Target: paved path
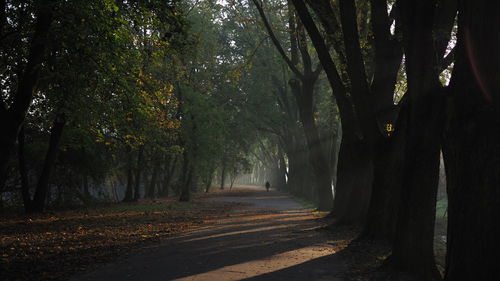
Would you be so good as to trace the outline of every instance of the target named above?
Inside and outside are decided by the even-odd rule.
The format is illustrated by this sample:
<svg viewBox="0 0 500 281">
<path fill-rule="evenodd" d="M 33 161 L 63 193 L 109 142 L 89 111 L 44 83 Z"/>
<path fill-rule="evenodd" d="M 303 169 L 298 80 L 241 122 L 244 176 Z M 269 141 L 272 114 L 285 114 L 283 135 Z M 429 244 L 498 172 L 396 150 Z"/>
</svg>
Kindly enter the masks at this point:
<svg viewBox="0 0 500 281">
<path fill-rule="evenodd" d="M 210 199 L 244 203 L 245 207 L 240 208 L 227 217 L 221 219 L 214 225 L 176 236 L 161 245 L 157 245 L 140 254 L 104 267 L 94 272 L 73 279 L 73 281 L 140 281 L 164 281 L 168 280 L 185 281 L 264 280 L 319 280 L 342 281 L 338 276 L 344 267 L 343 262 L 335 254 L 334 248 L 323 232 L 316 230 L 319 226 L 310 212 L 284 194 L 274 191 L 266 192 L 264 188 L 244 188 L 235 188 L 235 192 Z"/>
</svg>

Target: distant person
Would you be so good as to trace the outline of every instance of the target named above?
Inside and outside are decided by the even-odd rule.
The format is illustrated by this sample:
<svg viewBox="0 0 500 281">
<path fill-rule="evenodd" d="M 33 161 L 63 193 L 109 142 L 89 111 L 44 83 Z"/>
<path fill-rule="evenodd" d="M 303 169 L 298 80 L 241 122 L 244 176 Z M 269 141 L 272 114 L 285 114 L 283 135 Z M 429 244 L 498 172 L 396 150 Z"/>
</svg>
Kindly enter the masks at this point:
<svg viewBox="0 0 500 281">
<path fill-rule="evenodd" d="M 267 192 L 269 192 L 270 186 L 271 186 L 269 182 L 267 180 L 265 184 L 265 185 Z"/>
</svg>

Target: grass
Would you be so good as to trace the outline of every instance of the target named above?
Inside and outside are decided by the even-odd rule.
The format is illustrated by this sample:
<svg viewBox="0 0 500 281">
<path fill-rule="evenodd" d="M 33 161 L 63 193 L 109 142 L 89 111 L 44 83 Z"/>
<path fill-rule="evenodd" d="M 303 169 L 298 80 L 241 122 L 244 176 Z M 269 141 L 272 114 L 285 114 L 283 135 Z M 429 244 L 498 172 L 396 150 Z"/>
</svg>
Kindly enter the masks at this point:
<svg viewBox="0 0 500 281">
<path fill-rule="evenodd" d="M 314 203 L 308 200 L 302 198 L 296 197 L 294 195 L 293 200 L 295 201 L 302 205 L 304 208 L 311 209 L 316 209 L 317 207 Z"/>
</svg>

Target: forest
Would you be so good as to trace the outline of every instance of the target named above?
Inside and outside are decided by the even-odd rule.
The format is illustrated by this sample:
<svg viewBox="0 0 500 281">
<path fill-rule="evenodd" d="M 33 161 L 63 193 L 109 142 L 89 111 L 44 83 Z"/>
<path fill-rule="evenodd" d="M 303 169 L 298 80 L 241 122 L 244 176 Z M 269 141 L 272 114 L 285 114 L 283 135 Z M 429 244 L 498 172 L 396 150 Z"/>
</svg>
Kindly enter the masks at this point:
<svg viewBox="0 0 500 281">
<path fill-rule="evenodd" d="M 314 225 L 328 241 L 343 244 L 341 251 L 351 253 L 340 260 L 356 260 L 338 279 L 291 274 L 286 280 L 338 280 L 495 281 L 500 255 L 500 71 L 500 10 L 495 1 L 483 0 L 92 0 L 0 0 L 0 280 L 68 280 L 79 274 L 93 272 L 95 264 L 107 264 L 145 243 L 155 244 L 206 226 L 231 215 L 252 213 L 252 221 L 287 226 L 275 216 L 296 213 L 281 201 L 283 196 L 307 206 L 307 221 L 296 220 L 294 227 L 309 229 Z M 221 275 L 211 263 L 210 269 L 194 268 L 200 280 L 280 280 L 293 269 L 275 268 L 260 276 Z M 317 264 L 305 260 L 306 270 L 336 268 L 337 256 Z M 132 280 L 185 280 L 187 272 L 162 278 L 139 276 Z M 282 248 L 291 247 L 282 231 L 273 230 Z M 125 280 L 118 278 L 90 278 L 70 280 Z M 254 270 L 245 259 L 245 273 Z M 251 244 L 240 236 L 234 243 Z M 368 262 L 365 256 L 381 247 Z M 300 243 L 313 242 L 301 236 Z M 266 181 L 272 190 L 265 192 Z"/>
</svg>

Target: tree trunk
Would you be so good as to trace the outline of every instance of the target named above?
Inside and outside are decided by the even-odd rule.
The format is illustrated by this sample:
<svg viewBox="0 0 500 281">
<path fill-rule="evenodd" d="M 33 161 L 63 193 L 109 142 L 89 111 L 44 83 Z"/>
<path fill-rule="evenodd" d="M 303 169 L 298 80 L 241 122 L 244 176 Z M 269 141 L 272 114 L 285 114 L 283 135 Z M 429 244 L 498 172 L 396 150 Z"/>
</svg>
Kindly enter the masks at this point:
<svg viewBox="0 0 500 281">
<path fill-rule="evenodd" d="M 335 224 L 362 224 L 365 220 L 371 194 L 371 186 L 373 174 L 373 165 L 370 158 L 368 145 L 364 142 L 360 140 L 356 141 L 344 134 L 340 147 L 337 171 L 337 183 L 335 189 L 334 205 L 331 216 L 335 218 Z"/>
<path fill-rule="evenodd" d="M 440 148 L 440 140 L 439 136 L 441 119 L 439 116 L 442 109 L 439 102 L 431 101 L 430 103 L 417 105 L 420 112 L 413 121 L 409 123 L 408 134 L 408 139 L 405 156 L 404 177 L 402 182 L 401 199 L 397 223 L 396 237 L 394 241 L 393 252 L 390 261 L 397 269 L 419 277 L 423 280 L 439 280 L 440 276 L 436 268 L 433 249 L 437 189 L 439 180 Z M 417 121 L 420 125 L 415 124 Z"/>
<path fill-rule="evenodd" d="M 138 152 L 137 163 L 135 168 L 136 168 L 134 187 L 134 194 L 133 201 L 137 202 L 140 198 L 140 188 L 141 180 L 142 166 L 143 156 L 144 146 L 140 146 Z"/>
<path fill-rule="evenodd" d="M 154 167 L 153 170 L 151 177 L 150 183 L 148 187 L 148 193 L 147 197 L 153 199 L 155 196 L 155 189 L 157 181 L 157 178 L 159 170 L 159 165 L 154 163 L 153 162 Z"/>
<path fill-rule="evenodd" d="M 167 161 L 164 173 L 161 195 L 163 197 L 168 197 L 169 195 L 169 190 L 170 184 L 174 174 L 177 162 L 178 162 L 178 156 L 176 155 L 169 161 Z"/>
<path fill-rule="evenodd" d="M 83 175 L 83 187 L 84 195 L 86 198 L 90 198 L 90 194 L 89 185 L 88 177 L 87 175 Z"/>
<path fill-rule="evenodd" d="M 210 189 L 212 183 L 213 175 L 212 173 L 209 179 L 206 179 L 205 184 L 205 192 L 208 193 Z"/>
<path fill-rule="evenodd" d="M 133 200 L 133 185 L 134 187 L 133 178 L 133 155 L 132 150 L 130 146 L 127 146 L 127 183 L 126 187 L 125 196 L 123 200 L 121 201 L 126 202 L 132 202 Z"/>
<path fill-rule="evenodd" d="M 46 1 L 40 1 L 37 6 L 35 31 L 31 40 L 31 44 L 25 67 L 19 78 L 15 95 L 13 95 L 13 103 L 7 111 L 7 106 L 3 101 L 3 97 L 0 103 L 0 141 L 0 188 L 3 187 L 6 180 L 9 161 L 12 152 L 20 129 L 25 119 L 25 115 L 31 103 L 34 91 L 38 82 L 40 66 L 42 64 L 47 42 L 47 37 L 53 18 L 53 13 L 52 9 L 53 1 L 48 0 Z"/>
<path fill-rule="evenodd" d="M 397 222 L 396 237 L 394 241 L 393 252 L 390 262 L 397 270 L 407 273 L 421 280 L 441 280 L 435 264 L 433 247 L 437 189 L 439 180 L 440 146 L 440 136 L 442 128 L 442 117 L 443 105 L 437 71 L 437 59 L 435 55 L 433 32 L 433 15 L 436 4 L 434 0 L 427 1 L 398 2 L 403 28 L 403 38 L 408 86 L 408 117 L 407 140 L 405 151 L 404 177 L 402 181 L 401 200 Z"/>
<path fill-rule="evenodd" d="M 43 167 L 42 172 L 39 178 L 33 201 L 33 206 L 32 211 L 37 212 L 43 212 L 45 207 L 49 186 L 49 182 L 52 170 L 55 164 L 57 158 L 57 154 L 64 127 L 66 122 L 66 118 L 64 114 L 58 114 L 52 126 L 49 144 Z"/>
<path fill-rule="evenodd" d="M 187 150 L 185 150 L 183 154 L 183 179 L 181 193 L 179 200 L 179 201 L 183 201 L 186 202 L 190 200 L 190 190 L 192 178 L 192 172 L 191 165 L 189 157 Z"/>
<path fill-rule="evenodd" d="M 318 209 L 322 211 L 330 211 L 333 205 L 332 183 L 331 176 L 331 170 L 317 127 L 314 120 L 313 106 L 314 84 L 315 78 L 308 77 L 308 78 L 302 80 L 302 84 L 300 89 L 298 89 L 299 86 L 292 82 L 291 85 L 293 91 L 297 92 L 296 97 L 298 97 L 297 102 L 299 109 L 299 114 L 303 127 L 309 153 L 309 160 L 316 178 L 317 185 L 318 205 Z"/>
<path fill-rule="evenodd" d="M 224 159 L 223 161 L 221 171 L 221 178 L 220 189 L 223 190 L 224 188 L 225 179 L 226 173 L 226 163 Z"/>
<path fill-rule="evenodd" d="M 18 137 L 18 151 L 19 165 L 19 169 L 21 180 L 21 191 L 23 202 L 24 207 L 26 212 L 28 213 L 32 211 L 32 201 L 29 188 L 29 182 L 26 164 L 25 161 L 25 136 L 24 125 L 20 131 Z"/>
<path fill-rule="evenodd" d="M 232 188 L 236 179 L 236 176 L 232 175 L 231 177 L 230 175 L 230 186 L 229 190 L 232 190 Z"/>
<path fill-rule="evenodd" d="M 279 148 L 279 152 L 278 150 L 279 156 L 279 162 L 277 183 L 276 187 L 278 191 L 281 190 L 286 190 L 287 188 L 286 175 L 287 171 L 286 170 L 286 165 L 282 148 Z"/>
<path fill-rule="evenodd" d="M 490 28 L 500 25 L 500 14 L 495 1 L 477 0 L 479 1 L 460 1 L 458 23 L 459 27 L 457 45 L 456 59 L 451 82 L 443 149 L 446 171 L 448 198 L 448 218 L 447 249 L 445 281 L 485 280 L 489 281 L 498 280 L 498 261 L 500 257 L 500 245 L 498 239 L 500 235 L 500 130 L 500 82 L 498 78 L 500 59 L 498 51 L 500 44 L 498 33 Z"/>
<path fill-rule="evenodd" d="M 475 110 L 464 110 L 451 118 L 443 151 L 445 159 L 448 196 L 448 215 L 447 250 L 445 281 L 483 280 L 490 281 L 498 280 L 498 260 L 500 253 L 498 238 L 500 234 L 500 197 L 498 191 L 500 184 L 500 136 L 497 130 L 491 129 L 500 127 L 499 117 L 499 110 L 485 110 L 475 108 Z M 473 89 L 468 84 L 475 79 L 470 76 L 462 82 L 457 81 L 455 94 L 459 91 L 463 94 L 480 96 L 482 92 L 479 88 Z M 474 111 L 473 115 L 466 113 Z M 462 104 L 462 108 L 469 105 Z"/>
<path fill-rule="evenodd" d="M 372 193 L 369 206 L 367 219 L 360 238 L 383 240 L 392 242 L 395 237 L 396 226 L 398 210 L 400 202 L 400 191 L 402 187 L 403 171 L 405 158 L 404 158 L 406 139 L 407 125 L 406 127 L 408 109 L 403 104 L 397 121 L 394 125 L 394 133 L 390 136 L 380 138 L 375 145 L 374 153 L 374 172 L 372 186 Z"/>
<path fill-rule="evenodd" d="M 91 196 L 89 186 L 89 179 L 88 175 L 84 174 L 82 177 L 83 191 L 83 196 L 81 197 L 84 204 L 88 205 L 90 202 Z"/>
</svg>

